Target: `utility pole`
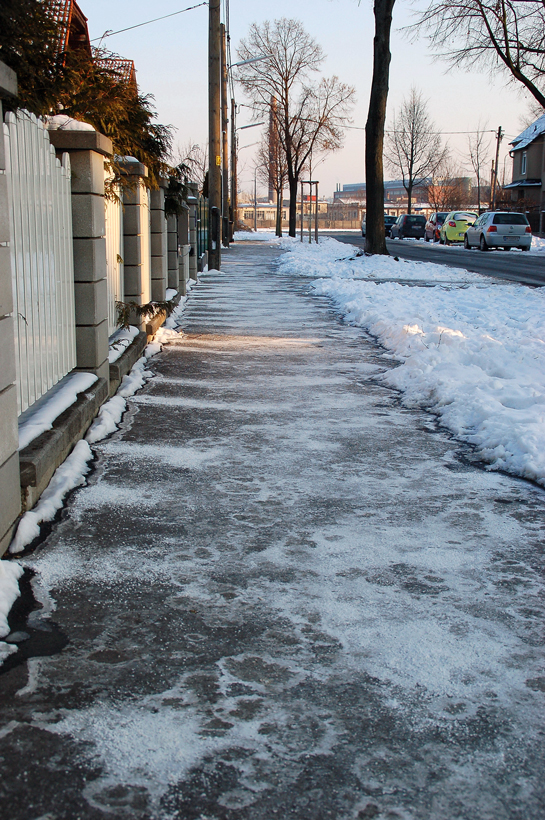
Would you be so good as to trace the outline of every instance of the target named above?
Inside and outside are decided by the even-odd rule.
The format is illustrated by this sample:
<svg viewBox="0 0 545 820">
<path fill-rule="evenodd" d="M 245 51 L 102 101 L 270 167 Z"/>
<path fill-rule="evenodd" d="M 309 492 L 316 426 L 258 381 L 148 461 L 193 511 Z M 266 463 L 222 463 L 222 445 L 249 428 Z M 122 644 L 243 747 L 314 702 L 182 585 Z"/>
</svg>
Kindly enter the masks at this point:
<svg viewBox="0 0 545 820">
<path fill-rule="evenodd" d="M 497 133 L 497 140 L 495 160 L 494 169 L 493 186 L 492 195 L 492 204 L 491 206 L 492 210 L 495 210 L 496 200 L 496 193 L 498 176 L 498 172 L 499 154 L 500 144 L 503 136 L 502 131 L 502 127 L 500 126 Z"/>
<path fill-rule="evenodd" d="M 229 167 L 228 134 L 227 130 L 228 126 L 227 89 L 228 72 L 226 58 L 226 34 L 225 25 L 221 23 L 221 76 L 222 80 L 221 91 L 222 163 L 222 243 L 224 247 L 229 247 Z"/>
<path fill-rule="evenodd" d="M 233 240 L 233 235 L 236 228 L 237 212 L 237 147 L 236 124 L 236 104 L 233 97 L 231 100 L 231 192 L 230 199 L 231 215 L 230 213 L 231 228 L 230 239 Z"/>
<path fill-rule="evenodd" d="M 209 213 L 208 236 L 208 269 L 221 269 L 221 181 L 222 177 L 221 142 L 221 97 L 220 90 L 221 68 L 220 4 L 222 0 L 209 0 L 209 178 Z"/>
</svg>

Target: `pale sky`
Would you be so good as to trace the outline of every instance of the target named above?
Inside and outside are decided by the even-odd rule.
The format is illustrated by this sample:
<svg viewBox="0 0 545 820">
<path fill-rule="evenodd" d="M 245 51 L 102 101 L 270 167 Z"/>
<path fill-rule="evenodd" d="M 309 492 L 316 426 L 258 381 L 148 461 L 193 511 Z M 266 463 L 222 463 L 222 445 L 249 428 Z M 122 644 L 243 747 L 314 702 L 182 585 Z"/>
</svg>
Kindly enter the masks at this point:
<svg viewBox="0 0 545 820">
<path fill-rule="evenodd" d="M 500 179 L 509 141 L 523 129 L 521 121 L 528 111 L 528 99 L 500 73 L 492 80 L 483 72 L 466 72 L 450 69 L 443 61 L 434 61 L 423 39 L 415 43 L 409 42 L 399 29 L 411 22 L 412 9 L 421 7 L 426 0 L 398 0 L 394 12 L 388 120 L 413 85 L 422 91 L 429 104 L 429 112 L 441 132 L 474 130 L 480 120 L 494 131 L 500 124 L 506 133 L 500 156 Z M 208 9 L 204 6 L 174 17 L 104 39 L 103 45 L 120 55 L 135 60 L 140 91 L 154 95 L 159 122 L 176 126 L 174 144 L 205 143 L 207 138 L 207 41 Z M 355 86 L 357 101 L 352 117 L 354 126 L 365 127 L 372 70 L 373 17 L 371 0 L 315 0 L 275 0 L 271 3 L 230 0 L 231 47 L 235 61 L 237 42 L 245 36 L 251 23 L 283 17 L 298 18 L 327 54 L 322 72 L 327 75 L 336 74 L 341 80 Z M 99 37 L 107 30 L 115 31 L 193 5 L 198 0 L 77 0 L 87 18 L 91 38 Z M 331 196 L 336 185 L 364 181 L 364 131 L 347 130 L 343 149 L 329 156 L 312 175 L 320 180 L 320 195 Z M 240 186 L 247 191 L 253 186 L 253 147 L 240 150 Z M 444 134 L 457 159 L 467 164 L 467 135 Z M 258 140 L 260 129 L 256 128 L 241 133 L 240 147 Z M 250 122 L 250 112 L 242 107 L 237 125 Z M 244 102 L 243 93 L 238 89 L 237 102 Z M 505 166 L 510 179 L 510 161 L 508 156 Z"/>
</svg>

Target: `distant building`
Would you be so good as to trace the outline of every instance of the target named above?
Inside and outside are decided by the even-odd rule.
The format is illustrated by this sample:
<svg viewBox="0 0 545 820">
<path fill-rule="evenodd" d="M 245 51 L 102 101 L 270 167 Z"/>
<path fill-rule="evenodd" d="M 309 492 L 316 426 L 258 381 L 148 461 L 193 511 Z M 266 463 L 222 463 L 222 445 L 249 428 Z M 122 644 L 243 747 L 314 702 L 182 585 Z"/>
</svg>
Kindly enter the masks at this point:
<svg viewBox="0 0 545 820">
<path fill-rule="evenodd" d="M 392 210 L 400 210 L 395 206 L 402 206 L 407 204 L 407 193 L 403 185 L 402 180 L 384 181 L 385 212 L 388 212 L 388 206 L 392 206 Z M 340 184 L 334 194 L 334 201 L 347 203 L 356 202 L 366 205 L 366 183 L 357 183 L 355 184 L 343 184 L 341 191 Z M 417 182 L 413 189 L 413 198 L 426 201 L 426 190 L 431 180 L 425 180 Z"/>
<path fill-rule="evenodd" d="M 545 209 L 545 114 L 543 114 L 511 142 L 512 147 L 510 155 L 513 161 L 512 174 L 512 182 L 504 187 L 504 191 L 509 191 L 511 195 L 511 202 L 513 207 L 527 214 L 533 232 L 543 232 L 545 225 L 544 215 Z"/>
</svg>

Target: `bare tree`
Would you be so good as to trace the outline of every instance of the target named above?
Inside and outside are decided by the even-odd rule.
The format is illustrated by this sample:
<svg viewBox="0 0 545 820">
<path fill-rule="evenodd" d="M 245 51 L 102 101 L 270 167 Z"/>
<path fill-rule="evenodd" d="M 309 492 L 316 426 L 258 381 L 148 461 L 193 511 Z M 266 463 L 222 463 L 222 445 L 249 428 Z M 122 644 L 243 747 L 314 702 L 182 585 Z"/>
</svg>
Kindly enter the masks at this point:
<svg viewBox="0 0 545 820">
<path fill-rule="evenodd" d="M 349 113 L 354 101 L 354 89 L 333 76 L 312 82 L 311 75 L 317 72 L 324 58 L 321 47 L 304 29 L 300 21 L 283 18 L 273 23 L 252 24 L 247 38 L 241 40 L 238 52 L 239 59 L 243 61 L 270 54 L 269 59 L 240 66 L 238 78 L 244 90 L 252 101 L 257 116 L 269 116 L 271 97 L 276 98 L 277 106 L 274 114 L 280 145 L 285 156 L 290 199 L 289 212 L 289 235 L 296 236 L 296 210 L 298 182 L 310 155 L 337 150 L 342 146 L 343 127 L 349 120 Z"/>
<path fill-rule="evenodd" d="M 272 112 L 269 129 L 263 137 L 258 150 L 258 175 L 261 181 L 267 185 L 270 191 L 274 192 L 276 203 L 276 236 L 282 236 L 282 224 L 283 194 L 288 179 L 286 157 L 278 135 L 277 124 Z"/>
<path fill-rule="evenodd" d="M 437 211 L 449 211 L 470 206 L 470 188 L 469 181 L 450 156 L 446 155 L 441 163 L 436 169 L 434 177 L 425 187 L 429 204 Z"/>
<path fill-rule="evenodd" d="M 182 146 L 178 146 L 177 157 L 177 164 L 183 164 L 189 169 L 191 177 L 199 185 L 199 191 L 202 192 L 208 168 L 208 143 L 204 146 L 194 143 L 191 140 Z"/>
<path fill-rule="evenodd" d="M 365 248 L 368 253 L 388 254 L 385 240 L 384 201 L 383 145 L 389 78 L 389 69 L 391 57 L 390 48 L 390 37 L 393 9 L 395 0 L 374 0 L 375 33 L 373 47 L 373 72 L 369 108 L 365 131 L 366 135 L 365 157 L 366 173 L 366 237 Z"/>
<path fill-rule="evenodd" d="M 476 132 L 468 137 L 468 145 L 470 162 L 477 181 L 477 194 L 478 208 L 479 214 L 481 209 L 481 193 L 482 169 L 489 160 L 490 140 L 487 136 L 486 123 L 483 127 L 479 121 Z"/>
<path fill-rule="evenodd" d="M 411 213 L 413 189 L 434 175 L 436 170 L 445 159 L 448 150 L 442 147 L 441 138 L 428 114 L 426 103 L 421 94 L 413 86 L 408 98 L 404 100 L 398 113 L 394 113 L 393 122 L 387 136 L 387 164 L 397 173 L 401 174 L 403 185 L 407 193 L 409 214 Z"/>
<path fill-rule="evenodd" d="M 426 30 L 432 46 L 439 55 L 446 58 L 455 66 L 472 66 L 480 64 L 495 72 L 500 66 L 516 81 L 522 84 L 541 106 L 545 108 L 545 0 L 532 0 L 526 3 L 519 0 L 434 0 L 418 16 L 417 22 L 411 27 L 412 31 Z"/>
</svg>

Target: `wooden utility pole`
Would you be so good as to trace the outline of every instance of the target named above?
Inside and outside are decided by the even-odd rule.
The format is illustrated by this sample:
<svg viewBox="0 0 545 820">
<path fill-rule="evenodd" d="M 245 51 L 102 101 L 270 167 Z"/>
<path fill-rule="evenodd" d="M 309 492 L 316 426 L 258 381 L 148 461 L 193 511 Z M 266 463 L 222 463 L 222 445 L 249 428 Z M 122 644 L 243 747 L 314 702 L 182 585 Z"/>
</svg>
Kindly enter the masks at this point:
<svg viewBox="0 0 545 820">
<path fill-rule="evenodd" d="M 496 151 L 494 169 L 494 174 L 492 182 L 493 187 L 492 191 L 491 204 L 491 209 L 495 211 L 496 197 L 496 193 L 498 177 L 498 170 L 499 154 L 500 144 L 503 137 L 502 128 L 501 125 L 498 129 L 496 140 L 497 139 Z"/>
<path fill-rule="evenodd" d="M 221 139 L 221 95 L 220 91 L 221 69 L 220 0 L 209 0 L 209 213 L 208 236 L 208 268 L 220 270 L 221 262 L 221 184 L 222 178 Z"/>
<path fill-rule="evenodd" d="M 222 164 L 222 243 L 224 247 L 229 247 L 229 162 L 228 139 L 228 109 L 227 94 L 228 76 L 226 40 L 226 34 L 225 25 L 221 23 L 221 80 L 222 78 L 221 90 Z"/>
<path fill-rule="evenodd" d="M 237 213 L 237 188 L 238 184 L 237 177 L 237 147 L 236 124 L 236 104 L 233 97 L 231 100 L 231 185 L 230 204 L 231 212 L 230 216 L 231 224 L 231 230 L 230 239 L 233 240 L 233 235 L 236 229 Z"/>
</svg>

